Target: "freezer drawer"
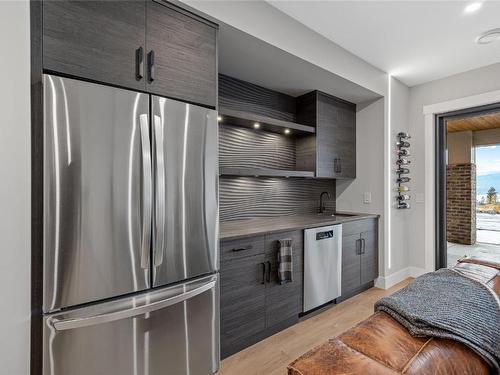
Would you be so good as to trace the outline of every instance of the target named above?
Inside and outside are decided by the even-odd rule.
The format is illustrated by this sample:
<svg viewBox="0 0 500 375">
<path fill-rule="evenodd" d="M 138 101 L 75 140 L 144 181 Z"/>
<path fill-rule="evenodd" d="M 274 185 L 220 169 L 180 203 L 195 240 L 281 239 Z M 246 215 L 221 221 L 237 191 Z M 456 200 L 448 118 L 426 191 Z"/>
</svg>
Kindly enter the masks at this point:
<svg viewBox="0 0 500 375">
<path fill-rule="evenodd" d="M 149 266 L 152 200 L 152 179 L 149 128 L 149 96 L 131 91 L 44 74 L 44 297 L 43 308 L 45 312 L 147 289 L 150 281 Z"/>
<path fill-rule="evenodd" d="M 216 373 L 219 365 L 219 295 L 218 274 L 171 287 L 156 290 L 133 297 L 125 298 L 67 312 L 48 315 L 44 318 L 44 375 L 206 375 Z"/>
<path fill-rule="evenodd" d="M 205 108 L 164 98 L 152 96 L 152 116 L 154 183 L 155 190 L 153 245 L 153 286 L 159 286 L 214 272 L 218 269 L 218 136 L 217 112 Z"/>
</svg>

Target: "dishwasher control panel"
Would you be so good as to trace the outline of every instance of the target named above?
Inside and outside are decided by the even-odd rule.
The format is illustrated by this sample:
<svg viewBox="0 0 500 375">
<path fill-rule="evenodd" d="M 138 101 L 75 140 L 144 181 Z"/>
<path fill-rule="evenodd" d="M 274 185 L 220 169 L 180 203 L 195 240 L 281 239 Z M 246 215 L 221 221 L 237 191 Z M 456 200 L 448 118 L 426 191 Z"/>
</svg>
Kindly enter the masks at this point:
<svg viewBox="0 0 500 375">
<path fill-rule="evenodd" d="M 333 238 L 334 234 L 333 230 L 328 230 L 330 231 L 327 231 L 316 233 L 316 240 L 321 240 L 326 239 Z"/>
</svg>

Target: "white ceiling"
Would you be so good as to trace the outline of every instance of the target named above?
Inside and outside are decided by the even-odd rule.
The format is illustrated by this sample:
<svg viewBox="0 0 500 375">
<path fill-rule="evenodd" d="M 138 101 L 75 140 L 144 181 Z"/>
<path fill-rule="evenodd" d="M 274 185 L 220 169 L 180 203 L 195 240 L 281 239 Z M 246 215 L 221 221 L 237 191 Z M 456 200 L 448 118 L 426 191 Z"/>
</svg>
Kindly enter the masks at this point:
<svg viewBox="0 0 500 375">
<path fill-rule="evenodd" d="M 476 45 L 475 38 L 480 34 L 490 29 L 500 27 L 500 1 L 496 0 L 485 1 L 477 12 L 465 15 L 464 8 L 470 2 L 460 1 L 410 1 L 406 0 L 394 1 L 308 1 L 270 0 L 269 3 L 298 21 L 380 69 L 393 75 L 408 85 L 412 86 L 465 71 L 500 62 L 500 41 L 487 45 Z"/>
<path fill-rule="evenodd" d="M 309 62 L 303 60 L 244 32 L 219 21 L 219 72 L 230 76 L 294 96 L 298 96 L 313 90 L 319 90 L 357 104 L 368 102 L 378 99 L 380 95 L 319 67 Z"/>
</svg>

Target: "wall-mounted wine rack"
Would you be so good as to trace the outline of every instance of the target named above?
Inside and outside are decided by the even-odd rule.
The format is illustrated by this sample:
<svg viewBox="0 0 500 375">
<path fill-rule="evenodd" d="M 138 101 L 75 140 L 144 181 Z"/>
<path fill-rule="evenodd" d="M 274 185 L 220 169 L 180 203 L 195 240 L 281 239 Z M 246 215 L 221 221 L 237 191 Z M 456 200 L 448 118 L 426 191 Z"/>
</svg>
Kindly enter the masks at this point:
<svg viewBox="0 0 500 375">
<path fill-rule="evenodd" d="M 397 202 L 397 209 L 410 209 L 410 201 L 409 188 L 406 184 L 412 179 L 408 176 L 410 172 L 409 166 L 411 162 L 408 158 L 410 155 L 409 149 L 411 144 L 407 141 L 411 138 L 410 135 L 404 132 L 399 132 L 397 135 L 396 151 L 398 157 L 396 161 L 397 168 L 396 170 L 397 180 L 396 178 L 397 186 L 397 190 L 398 194 L 396 198 Z"/>
</svg>

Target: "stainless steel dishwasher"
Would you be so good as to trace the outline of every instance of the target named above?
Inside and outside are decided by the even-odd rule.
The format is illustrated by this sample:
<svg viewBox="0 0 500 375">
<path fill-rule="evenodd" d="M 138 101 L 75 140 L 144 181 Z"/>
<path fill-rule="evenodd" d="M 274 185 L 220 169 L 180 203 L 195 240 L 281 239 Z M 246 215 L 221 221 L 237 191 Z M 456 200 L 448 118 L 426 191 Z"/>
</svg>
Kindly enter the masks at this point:
<svg viewBox="0 0 500 375">
<path fill-rule="evenodd" d="M 341 295 L 341 276 L 342 254 L 342 224 L 309 229 L 305 230 L 304 243 L 304 298 L 303 311 L 306 312 L 333 300 Z"/>
</svg>

